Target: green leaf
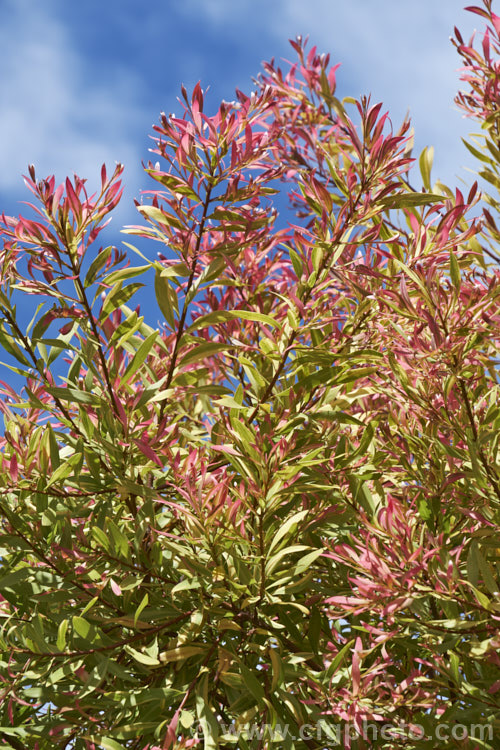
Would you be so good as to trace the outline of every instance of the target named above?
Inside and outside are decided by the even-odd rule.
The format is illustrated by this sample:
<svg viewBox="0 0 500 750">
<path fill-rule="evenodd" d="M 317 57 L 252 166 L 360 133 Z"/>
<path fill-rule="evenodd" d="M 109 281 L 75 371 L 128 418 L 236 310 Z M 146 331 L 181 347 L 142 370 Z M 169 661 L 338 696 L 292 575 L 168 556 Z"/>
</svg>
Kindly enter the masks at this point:
<svg viewBox="0 0 500 750">
<path fill-rule="evenodd" d="M 281 328 L 280 324 L 270 316 L 265 314 L 246 310 L 218 310 L 199 317 L 194 322 L 187 330 L 188 333 L 197 330 L 209 327 L 216 324 L 225 322 L 228 320 L 248 320 L 265 324 L 275 328 Z"/>
<path fill-rule="evenodd" d="M 240 692 L 245 687 L 242 676 L 237 673 L 226 671 L 222 671 L 220 677 L 221 681 L 225 684 L 234 689 Z"/>
<path fill-rule="evenodd" d="M 151 351 L 158 336 L 158 332 L 153 330 L 153 333 L 146 339 L 141 344 L 133 358 L 129 363 L 125 372 L 122 377 L 122 382 L 126 383 L 141 366 Z"/>
<path fill-rule="evenodd" d="M 94 525 L 91 530 L 91 536 L 96 540 L 97 544 L 107 551 L 111 551 L 111 540 L 105 532 L 100 528 Z"/>
<path fill-rule="evenodd" d="M 164 316 L 166 321 L 172 330 L 176 329 L 175 314 L 178 314 L 178 298 L 176 292 L 171 285 L 168 279 L 160 272 L 156 270 L 155 277 L 155 292 L 156 300 L 161 311 Z"/>
<path fill-rule="evenodd" d="M 472 540 L 467 558 L 467 571 L 469 582 L 474 586 L 478 586 L 479 576 L 479 549 L 478 544 L 476 540 Z"/>
<path fill-rule="evenodd" d="M 60 622 L 58 629 L 57 641 L 56 643 L 58 651 L 64 651 L 66 644 L 66 634 L 69 624 L 69 620 L 65 619 Z"/>
<path fill-rule="evenodd" d="M 456 258 L 455 254 L 452 249 L 450 252 L 450 277 L 453 285 L 458 292 L 461 286 L 461 276 L 460 267 Z"/>
<path fill-rule="evenodd" d="M 311 258 L 314 271 L 318 273 L 325 255 L 324 250 L 320 245 L 313 246 Z"/>
<path fill-rule="evenodd" d="M 198 681 L 196 689 L 196 712 L 198 720 L 203 732 L 204 740 L 203 746 L 205 750 L 217 750 L 218 746 L 219 726 L 216 718 L 210 707 L 208 700 L 208 676 L 205 672 Z"/>
<path fill-rule="evenodd" d="M 47 386 L 46 390 L 53 396 L 64 401 L 86 404 L 90 404 L 96 406 L 101 404 L 101 399 L 97 396 L 90 392 L 72 388 L 66 388 L 50 386 Z"/>
<path fill-rule="evenodd" d="M 432 187 L 431 184 L 431 173 L 433 162 L 434 152 L 434 148 L 431 146 L 423 149 L 419 158 L 419 165 L 423 181 L 423 185 L 426 190 L 430 191 Z"/>
<path fill-rule="evenodd" d="M 100 597 L 96 596 L 91 599 L 88 602 L 85 606 L 81 613 L 82 618 L 93 606 L 94 606 L 99 599 L 99 598 Z"/>
<path fill-rule="evenodd" d="M 418 501 L 417 505 L 419 514 L 422 520 L 426 521 L 432 518 L 432 512 L 425 498 L 423 498 Z"/>
<path fill-rule="evenodd" d="M 113 551 L 119 556 L 128 559 L 130 552 L 129 547 L 130 543 L 127 537 L 109 517 L 106 522 L 106 528 L 111 538 Z"/>
<path fill-rule="evenodd" d="M 272 669 L 272 679 L 271 690 L 274 691 L 283 683 L 284 679 L 284 669 L 282 660 L 278 652 L 275 648 L 270 648 L 269 653 Z"/>
<path fill-rule="evenodd" d="M 329 408 L 320 408 L 311 414 L 311 418 L 321 420 L 335 421 L 341 424 L 353 424 L 361 426 L 365 424 L 354 416 L 348 413 L 339 411 Z"/>
<path fill-rule="evenodd" d="M 159 266 L 158 269 L 160 272 L 162 277 L 173 278 L 185 277 L 189 277 L 191 273 L 189 268 L 186 263 L 182 262 L 181 263 L 177 263 L 167 267 Z"/>
<path fill-rule="evenodd" d="M 361 367 L 354 367 L 347 369 L 345 367 L 335 367 L 321 368 L 303 378 L 299 378 L 300 387 L 311 390 L 320 385 L 326 385 L 330 384 L 337 385 L 348 383 L 379 372 L 379 367 L 375 366 Z"/>
<path fill-rule="evenodd" d="M 124 287 L 122 286 L 122 282 L 118 282 L 114 286 L 108 293 L 104 302 L 100 319 L 102 324 L 112 312 L 128 302 L 140 288 L 144 287 L 143 283 L 135 282 Z"/>
<path fill-rule="evenodd" d="M 290 248 L 289 251 L 289 255 L 295 272 L 298 279 L 300 279 L 302 275 L 303 271 L 303 267 L 301 258 L 296 251 Z"/>
<path fill-rule="evenodd" d="M 105 697 L 111 701 L 120 705 L 120 707 L 132 708 L 149 703 L 158 703 L 161 705 L 165 701 L 171 702 L 183 697 L 183 692 L 169 688 L 153 688 L 149 686 L 135 689 L 131 691 L 126 690 L 109 692 L 105 693 Z M 112 662 L 110 662 L 110 670 L 112 667 Z"/>
<path fill-rule="evenodd" d="M 178 364 L 178 368 L 181 369 L 185 366 L 205 359 L 221 352 L 228 351 L 231 347 L 224 343 L 205 342 L 204 339 L 200 339 L 200 344 L 195 346 L 194 348 L 181 358 Z"/>
<path fill-rule="evenodd" d="M 318 654 L 319 644 L 319 638 L 321 633 L 321 629 L 322 617 L 320 611 L 315 606 L 312 610 L 310 617 L 309 626 L 307 634 L 309 642 L 314 652 Z"/>
<path fill-rule="evenodd" d="M 409 208 L 427 205 L 444 201 L 444 196 L 442 195 L 430 193 L 399 193 L 380 200 L 380 204 L 386 209 L 394 209 Z"/>
<path fill-rule="evenodd" d="M 458 655 L 453 652 L 449 652 L 450 662 L 450 671 L 452 675 L 454 681 L 456 685 L 460 685 L 462 681 L 460 676 L 459 667 L 460 663 Z"/>
<path fill-rule="evenodd" d="M 50 325 L 52 321 L 46 319 L 45 312 L 36 323 L 34 326 L 31 337 L 32 342 L 38 342 L 41 338 Z"/>
<path fill-rule="evenodd" d="M 126 748 L 115 740 L 111 738 L 107 737 L 99 737 L 93 736 L 92 739 L 93 742 L 98 743 L 98 746 L 105 750 L 126 750 Z"/>
<path fill-rule="evenodd" d="M 140 318 L 135 311 L 131 315 L 127 316 L 119 325 L 115 330 L 109 340 L 109 345 L 117 349 L 118 348 L 126 345 L 126 344 L 132 337 L 142 326 L 144 322 L 144 318 L 141 315 Z"/>
<path fill-rule="evenodd" d="M 484 585 L 492 595 L 497 595 L 500 589 L 499 585 L 495 579 L 492 568 L 485 558 L 480 549 L 476 546 L 474 553 L 476 566 L 478 565 L 481 577 Z"/>
<path fill-rule="evenodd" d="M 73 616 L 72 621 L 72 625 L 75 632 L 81 637 L 86 640 L 89 636 L 92 627 L 90 623 L 82 617 L 78 616 Z"/>
<path fill-rule="evenodd" d="M 144 722 L 139 721 L 127 724 L 123 724 L 113 730 L 116 738 L 121 739 L 128 739 L 135 740 L 144 733 L 148 733 L 158 729 L 158 722 L 154 721 Z"/>
<path fill-rule="evenodd" d="M 149 599 L 148 593 L 146 593 L 143 598 L 141 602 L 137 608 L 134 615 L 134 627 L 135 627 L 140 616 L 140 615 L 146 606 L 147 606 Z"/>
<path fill-rule="evenodd" d="M 190 711 L 183 710 L 180 714 L 179 719 L 180 723 L 183 728 L 188 729 L 194 724 L 195 720 L 195 716 Z"/>
<path fill-rule="evenodd" d="M 140 266 L 135 267 L 135 266 L 119 269 L 112 272 L 103 280 L 103 283 L 113 286 L 118 282 L 129 278 L 133 278 L 143 274 L 152 268 L 151 264 Z"/>
<path fill-rule="evenodd" d="M 273 529 L 272 533 L 272 540 L 268 549 L 268 554 L 270 554 L 289 533 L 299 522 L 309 515 L 309 510 L 301 510 L 291 516 L 285 523 L 281 525 L 275 534 Z"/>
<path fill-rule="evenodd" d="M 144 170 L 154 179 L 165 186 L 171 193 L 184 195 L 197 202 L 200 201 L 200 198 L 189 184 L 181 178 L 175 175 L 160 173 L 156 170 L 148 169 Z"/>
<path fill-rule="evenodd" d="M 138 651 L 133 648 L 128 644 L 124 646 L 124 650 L 128 653 L 138 662 L 146 666 L 157 667 L 162 663 L 158 660 L 144 653 Z"/>
<path fill-rule="evenodd" d="M 351 474 L 348 478 L 349 486 L 350 486 L 354 503 L 359 504 L 369 515 L 373 515 L 377 509 L 375 501 L 367 483 L 357 478 L 355 475 Z M 363 455 L 362 451 L 359 455 Z"/>
<path fill-rule="evenodd" d="M 489 157 L 484 153 L 475 147 L 465 139 L 462 137 L 462 141 L 466 147 L 470 152 L 472 154 L 479 160 L 484 163 L 492 165 L 493 163 L 490 157 Z"/>
<path fill-rule="evenodd" d="M 491 610 L 491 603 L 487 596 L 479 590 L 473 585 L 469 584 L 470 587 L 473 592 L 476 599 L 480 606 L 487 610 Z"/>
<path fill-rule="evenodd" d="M 192 646 L 187 645 L 185 646 L 179 646 L 160 653 L 160 661 L 165 664 L 172 662 L 183 661 L 193 656 L 202 654 L 206 651 L 205 647 L 192 645 Z"/>
<path fill-rule="evenodd" d="M 86 288 L 90 286 L 95 280 L 99 272 L 103 267 L 106 263 L 110 256 L 112 251 L 112 246 L 108 246 L 100 251 L 96 257 L 92 262 L 88 270 L 84 280 L 84 287 Z"/>
<path fill-rule="evenodd" d="M 13 337 L 8 334 L 0 327 L 0 345 L 4 348 L 7 353 L 11 355 L 19 362 L 23 365 L 29 368 L 32 367 L 32 363 L 30 363 L 23 352 L 20 347 L 18 347 L 13 338 Z"/>
<path fill-rule="evenodd" d="M 284 548 L 274 555 L 267 560 L 266 565 L 266 573 L 269 574 L 273 571 L 285 556 L 309 549 L 311 548 L 307 545 L 296 544 L 298 545 L 293 545 Z"/>
<path fill-rule="evenodd" d="M 218 406 L 233 409 L 240 410 L 244 410 L 249 408 L 239 403 L 231 396 L 226 395 L 221 398 L 217 399 L 215 402 Z"/>
<path fill-rule="evenodd" d="M 57 438 L 50 424 L 45 429 L 48 436 L 49 446 L 51 465 L 53 470 L 57 469 L 60 464 L 60 448 L 57 442 Z"/>
<path fill-rule="evenodd" d="M 312 551 L 300 559 L 298 563 L 294 567 L 295 574 L 299 575 L 307 570 L 312 564 L 315 560 L 323 554 L 324 550 L 325 549 L 321 548 Z"/>
<path fill-rule="evenodd" d="M 0 592 L 8 589 L 12 589 L 19 583 L 24 581 L 32 575 L 32 571 L 31 567 L 23 567 L 16 570 L 0 579 Z"/>
<path fill-rule="evenodd" d="M 327 670 L 326 674 L 328 678 L 332 677 L 343 662 L 347 656 L 355 642 L 355 639 L 353 638 L 343 646 L 332 661 Z"/>
<path fill-rule="evenodd" d="M 171 590 L 171 596 L 182 591 L 188 590 L 197 589 L 201 587 L 200 581 L 196 578 L 192 579 L 185 578 L 185 579 L 176 584 Z"/>
<path fill-rule="evenodd" d="M 48 488 L 50 487 L 71 475 L 79 475 L 81 467 L 83 463 L 83 454 L 79 453 L 76 453 L 61 464 L 59 466 L 53 473 L 49 481 L 46 486 Z"/>
<path fill-rule="evenodd" d="M 9 369 L 9 370 L 26 378 L 31 376 L 31 369 L 27 363 L 27 369 L 22 369 L 14 366 L 6 362 L 0 361 L 0 365 Z M 30 398 L 33 396 L 30 394 Z"/>
<path fill-rule="evenodd" d="M 138 209 L 147 219 L 152 220 L 164 225 L 169 225 L 180 229 L 184 229 L 184 224 L 176 217 L 169 213 L 164 212 L 159 208 L 152 206 L 139 206 Z"/>
<path fill-rule="evenodd" d="M 265 692 L 262 686 L 261 680 L 249 669 L 241 662 L 239 664 L 239 669 L 245 686 L 259 704 L 264 704 L 265 700 Z"/>
</svg>

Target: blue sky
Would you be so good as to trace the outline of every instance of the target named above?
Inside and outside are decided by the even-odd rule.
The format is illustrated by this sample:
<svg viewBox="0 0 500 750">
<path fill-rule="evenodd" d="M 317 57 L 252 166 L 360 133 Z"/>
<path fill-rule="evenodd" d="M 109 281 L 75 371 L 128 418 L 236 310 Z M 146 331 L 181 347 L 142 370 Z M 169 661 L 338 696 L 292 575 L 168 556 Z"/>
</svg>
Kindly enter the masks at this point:
<svg viewBox="0 0 500 750">
<path fill-rule="evenodd" d="M 470 128 L 453 106 L 459 60 L 449 40 L 455 22 L 468 33 L 481 19 L 463 12 L 461 0 L 350 0 L 146 0 L 82 0 L 76 3 L 65 0 L 2 0 L 0 7 L 0 104 L 0 208 L 16 215 L 27 195 L 21 177 L 28 163 L 35 163 L 39 177 L 54 172 L 59 180 L 75 171 L 89 179 L 90 186 L 97 185 L 100 163 L 125 163 L 126 197 L 113 224 L 136 222 L 131 198 L 147 185 L 141 173 L 141 160 L 148 157 L 148 135 L 161 110 L 174 111 L 181 82 L 190 88 L 199 80 L 211 87 L 213 108 L 221 98 L 231 99 L 235 86 L 251 89 L 251 77 L 259 72 L 261 60 L 292 56 L 287 39 L 301 33 L 343 65 L 338 75 L 340 95 L 357 95 L 372 92 L 374 101 L 384 101 L 396 126 L 409 108 L 416 133 L 416 152 L 429 143 L 436 147 L 436 175 L 452 183 L 458 173 L 468 179 L 461 166 L 471 163 L 460 139 Z"/>
</svg>

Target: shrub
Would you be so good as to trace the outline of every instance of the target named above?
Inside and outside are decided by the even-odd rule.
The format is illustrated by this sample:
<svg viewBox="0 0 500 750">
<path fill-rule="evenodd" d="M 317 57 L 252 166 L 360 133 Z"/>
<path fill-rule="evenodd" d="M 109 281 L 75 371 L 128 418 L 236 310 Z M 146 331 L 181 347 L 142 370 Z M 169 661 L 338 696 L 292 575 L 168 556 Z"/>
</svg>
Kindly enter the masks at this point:
<svg viewBox="0 0 500 750">
<path fill-rule="evenodd" d="M 483 126 L 481 139 L 469 143 L 493 195 L 472 186 L 467 195 L 431 180 L 432 151 L 427 148 L 419 158 L 423 187 L 414 189 L 408 121 L 393 133 L 381 105 L 335 97 L 335 67 L 299 39 L 292 44 L 298 60 L 285 70 L 267 63 L 251 97 L 237 91 L 237 102 L 222 103 L 213 117 L 204 113 L 202 88 L 182 92 L 183 116 L 162 116 L 154 137 L 157 162 L 146 165 L 155 187 L 137 208 L 142 220 L 126 232 L 161 243 L 157 261 L 133 248 L 97 247 L 98 235 L 120 198 L 121 166 L 89 196 L 84 179 L 38 180 L 32 167 L 26 182 L 35 197 L 35 218 L 3 217 L 0 341 L 23 388 L 1 381 L 4 430 L 1 440 L 0 709 L 4 748 L 148 749 L 202 747 L 270 748 L 363 747 L 494 747 L 493 730 L 499 731 L 499 519 L 500 493 L 498 377 L 500 297 L 496 190 L 500 184 L 498 81 L 500 19 L 487 1 L 472 11 L 485 17 L 488 28 L 479 49 L 455 34 L 468 88 L 456 101 Z M 144 282 L 153 285 L 163 322 L 155 327 L 130 303 Z M 32 302 L 36 309 L 27 330 L 21 322 Z M 287 193 L 294 219 L 281 206 Z"/>
</svg>

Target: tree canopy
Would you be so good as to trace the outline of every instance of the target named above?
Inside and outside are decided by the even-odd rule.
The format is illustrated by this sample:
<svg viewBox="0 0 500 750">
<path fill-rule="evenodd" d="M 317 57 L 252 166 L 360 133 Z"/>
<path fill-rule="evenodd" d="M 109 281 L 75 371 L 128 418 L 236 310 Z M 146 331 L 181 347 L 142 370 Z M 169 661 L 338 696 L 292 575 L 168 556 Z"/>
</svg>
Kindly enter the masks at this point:
<svg viewBox="0 0 500 750">
<path fill-rule="evenodd" d="M 499 374 L 500 340 L 499 205 L 500 167 L 500 20 L 487 0 L 472 9 L 488 26 L 480 44 L 466 43 L 456 29 L 454 42 L 464 64 L 458 103 L 482 128 L 467 146 L 478 159 L 481 181 L 463 192 L 431 179 L 432 149 L 425 149 L 414 168 L 409 121 L 394 130 L 381 104 L 336 98 L 336 66 L 299 38 L 292 42 L 297 61 L 289 65 L 266 64 L 253 89 L 207 115 L 201 86 L 182 92 L 182 115 L 162 115 L 155 132 L 154 160 L 145 167 L 154 187 L 137 206 L 141 220 L 124 231 L 141 239 L 141 246 L 99 247 L 99 234 L 120 199 L 122 167 L 101 172 L 100 188 L 90 196 L 84 179 L 37 179 L 33 166 L 25 180 L 34 197 L 31 215 L 3 218 L 0 287 L 0 342 L 5 360 L 0 403 L 5 428 L 0 439 L 0 733 L 4 748 L 138 750 L 305 748 L 495 748 L 500 729 L 500 549 Z M 148 321 L 133 297 L 153 287 L 162 322 Z M 155 261 L 142 253 L 147 241 L 159 243 Z M 9 384 L 10 370 L 23 380 L 22 389 Z"/>
</svg>

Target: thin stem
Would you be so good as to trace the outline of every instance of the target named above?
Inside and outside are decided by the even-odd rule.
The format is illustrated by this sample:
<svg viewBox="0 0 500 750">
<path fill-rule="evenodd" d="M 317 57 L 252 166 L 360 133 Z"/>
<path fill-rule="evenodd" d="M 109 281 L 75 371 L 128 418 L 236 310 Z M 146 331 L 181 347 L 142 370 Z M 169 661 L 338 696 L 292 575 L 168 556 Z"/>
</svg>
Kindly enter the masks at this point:
<svg viewBox="0 0 500 750">
<path fill-rule="evenodd" d="M 466 410 L 469 422 L 477 449 L 478 455 L 488 478 L 499 501 L 500 499 L 500 489 L 498 477 L 490 465 L 485 455 L 482 447 L 479 443 L 479 437 L 470 401 L 468 395 L 466 386 L 462 378 L 459 378 L 458 382 Z"/>
<path fill-rule="evenodd" d="M 143 639 L 148 638 L 176 624 L 189 617 L 194 613 L 193 609 L 159 625 L 120 641 L 91 649 L 71 651 L 72 652 L 62 651 L 50 652 L 38 654 L 34 654 L 26 649 L 14 649 L 16 653 L 28 653 L 33 657 L 65 658 L 69 660 L 77 659 L 82 656 L 109 651 L 115 649 L 121 649 L 125 646 Z"/>
<path fill-rule="evenodd" d="M 97 344 L 97 349 L 102 371 L 112 406 L 116 416 L 119 416 L 119 410 L 117 400 L 110 381 L 109 372 L 103 350 L 99 333 L 97 329 L 95 318 L 93 314 L 84 288 L 79 275 L 79 269 L 76 265 L 72 254 L 70 254 L 71 260 L 75 277 L 75 286 L 80 300 L 83 305 L 95 339 Z"/>
<path fill-rule="evenodd" d="M 198 255 L 205 226 L 209 206 L 212 188 L 210 185 L 206 190 L 205 201 L 204 199 L 202 216 L 200 222 L 194 254 L 194 260 L 192 269 L 187 284 L 184 300 L 184 304 L 178 326 L 173 350 L 171 358 L 166 382 L 163 389 L 167 390 L 170 386 L 173 378 L 181 341 L 184 334 L 184 330 L 188 309 L 188 298 L 196 275 Z M 164 413 L 166 406 L 166 401 L 163 401 L 160 408 L 159 421 L 163 419 Z"/>
<path fill-rule="evenodd" d="M 63 580 L 67 579 L 67 574 L 63 571 L 36 546 L 25 534 L 17 528 L 13 522 L 11 515 L 1 503 L 0 505 L 0 511 L 9 522 L 16 535 L 28 544 L 34 554 L 43 562 L 60 576 Z M 71 584 L 77 588 L 90 600 L 97 596 L 100 603 L 117 613 L 121 616 L 126 615 L 124 611 L 118 607 L 104 599 L 101 594 L 95 592 L 90 592 L 84 585 L 80 584 L 74 579 L 70 579 Z"/>
<path fill-rule="evenodd" d="M 43 379 L 47 386 L 51 387 L 51 383 L 45 371 L 41 366 L 29 341 L 17 324 L 17 322 L 8 309 L 4 308 L 0 308 L 0 310 L 18 337 L 21 341 L 26 352 L 32 361 L 36 370 Z M 83 436 L 73 419 L 71 415 L 57 396 L 53 396 L 54 401 L 61 412 L 69 422 L 76 433 Z"/>
</svg>

